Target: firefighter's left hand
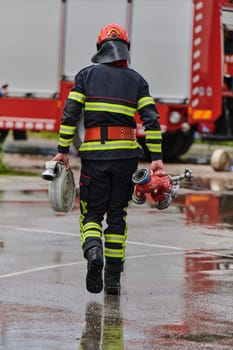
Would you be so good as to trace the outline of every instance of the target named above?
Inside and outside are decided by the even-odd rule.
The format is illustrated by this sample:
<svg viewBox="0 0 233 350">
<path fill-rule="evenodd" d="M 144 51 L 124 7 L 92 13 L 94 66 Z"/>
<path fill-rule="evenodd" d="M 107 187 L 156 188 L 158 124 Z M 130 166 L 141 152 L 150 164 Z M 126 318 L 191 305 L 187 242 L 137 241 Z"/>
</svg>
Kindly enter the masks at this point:
<svg viewBox="0 0 233 350">
<path fill-rule="evenodd" d="M 152 174 L 156 176 L 161 176 L 165 174 L 164 165 L 162 160 L 154 160 L 156 161 L 152 161 L 150 165 L 150 169 Z"/>
</svg>

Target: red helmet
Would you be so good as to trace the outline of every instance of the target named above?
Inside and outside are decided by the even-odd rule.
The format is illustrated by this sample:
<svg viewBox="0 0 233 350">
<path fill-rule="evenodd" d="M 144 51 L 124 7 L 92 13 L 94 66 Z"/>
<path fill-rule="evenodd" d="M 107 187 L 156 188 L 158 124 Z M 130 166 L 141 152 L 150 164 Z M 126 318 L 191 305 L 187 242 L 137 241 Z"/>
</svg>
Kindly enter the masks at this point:
<svg viewBox="0 0 233 350">
<path fill-rule="evenodd" d="M 92 62 L 97 63 L 109 63 L 121 60 L 130 61 L 129 52 L 130 44 L 128 36 L 126 30 L 119 25 L 114 23 L 105 26 L 100 30 L 97 41 L 97 52 L 92 58 Z"/>
<path fill-rule="evenodd" d="M 101 28 L 100 32 L 98 36 L 97 45 L 97 49 L 99 49 L 100 45 L 104 42 L 108 41 L 109 40 L 119 40 L 124 42 L 128 45 L 128 49 L 130 44 L 129 40 L 128 35 L 125 29 L 119 25 L 114 23 L 107 25 L 102 28 Z"/>
</svg>

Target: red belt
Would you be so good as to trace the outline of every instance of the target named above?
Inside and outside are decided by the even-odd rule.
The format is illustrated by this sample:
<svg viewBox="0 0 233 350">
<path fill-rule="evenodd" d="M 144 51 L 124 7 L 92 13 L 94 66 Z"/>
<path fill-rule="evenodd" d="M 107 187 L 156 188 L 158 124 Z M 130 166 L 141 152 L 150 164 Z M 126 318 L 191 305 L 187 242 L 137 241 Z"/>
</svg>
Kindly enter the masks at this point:
<svg viewBox="0 0 233 350">
<path fill-rule="evenodd" d="M 122 126 L 109 126 L 107 127 L 95 127 L 86 129 L 84 141 L 99 141 L 103 142 L 106 140 L 135 140 L 135 131 L 133 128 Z"/>
</svg>

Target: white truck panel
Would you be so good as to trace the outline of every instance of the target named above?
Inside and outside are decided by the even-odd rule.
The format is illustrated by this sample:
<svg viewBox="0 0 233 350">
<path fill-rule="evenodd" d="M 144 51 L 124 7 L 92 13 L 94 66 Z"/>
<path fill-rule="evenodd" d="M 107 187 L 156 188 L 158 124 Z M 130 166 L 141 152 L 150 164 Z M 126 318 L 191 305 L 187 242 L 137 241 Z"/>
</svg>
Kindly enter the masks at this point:
<svg viewBox="0 0 233 350">
<path fill-rule="evenodd" d="M 61 0 L 0 0 L 0 21 L 1 41 L 0 70 L 0 84 L 7 82 L 10 86 L 10 94 L 31 92 L 37 95 L 51 94 L 58 91 L 58 69 L 59 59 Z M 192 19 L 192 0 L 132 0 L 131 51 L 131 67 L 139 71 L 150 83 L 150 92 L 154 97 L 171 98 L 189 98 L 190 58 Z M 116 22 L 126 27 L 127 0 L 66 0 L 67 9 L 66 28 L 63 74 L 67 77 L 73 79 L 75 74 L 83 67 L 91 64 L 91 57 L 96 51 L 96 41 L 99 30 L 102 26 L 112 22 Z"/>
<path fill-rule="evenodd" d="M 192 0 L 134 0 L 131 48 L 132 66 L 139 70 L 150 83 L 150 88 L 152 96 L 166 98 L 189 98 L 190 74 L 191 41 L 192 35 Z"/>
<path fill-rule="evenodd" d="M 119 0 L 115 1 L 109 0 L 68 0 L 67 22 L 66 37 L 65 62 L 65 68 L 64 72 L 65 76 L 72 77 L 83 67 L 93 64 L 91 61 L 91 57 L 96 53 L 96 43 L 98 34 L 101 27 L 110 23 L 117 23 L 125 27 L 126 17 L 126 0 Z"/>
<path fill-rule="evenodd" d="M 189 97 L 191 43 L 192 31 L 192 0 L 132 0 L 132 6 L 131 67 L 139 71 L 150 83 L 151 94 L 155 97 L 159 97 L 171 99 L 183 99 Z M 76 71 L 85 66 L 90 64 L 90 59 L 96 49 L 95 45 L 98 32 L 103 25 L 113 22 L 126 26 L 127 0 L 121 0 L 116 1 L 102 0 L 88 1 L 86 0 L 69 0 L 68 8 L 67 29 L 67 38 L 65 60 L 65 75 L 72 77 Z"/>
<path fill-rule="evenodd" d="M 231 10 L 228 9 L 226 10 L 225 11 L 223 7 L 222 14 L 222 22 L 228 29 L 232 31 L 233 29 L 233 9 Z"/>
<path fill-rule="evenodd" d="M 37 94 L 40 93 L 51 94 L 58 90 L 58 59 L 59 37 L 60 14 L 61 2 L 57 0 L 0 0 L 0 22 L 1 44 L 0 67 L 0 86 L 4 83 L 9 83 L 9 93 L 22 94 L 29 92 Z"/>
</svg>

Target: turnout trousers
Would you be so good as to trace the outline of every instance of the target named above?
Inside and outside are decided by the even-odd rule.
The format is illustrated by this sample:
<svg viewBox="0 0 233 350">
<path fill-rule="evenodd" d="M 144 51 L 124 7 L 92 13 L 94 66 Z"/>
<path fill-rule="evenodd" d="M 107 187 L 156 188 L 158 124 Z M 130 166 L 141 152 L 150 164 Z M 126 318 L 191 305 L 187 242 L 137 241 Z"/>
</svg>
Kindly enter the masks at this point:
<svg viewBox="0 0 233 350">
<path fill-rule="evenodd" d="M 81 243 L 84 255 L 86 258 L 86 252 L 94 246 L 99 246 L 104 252 L 105 260 L 106 264 L 111 265 L 113 270 L 117 272 L 123 271 L 123 265 L 125 258 L 125 248 L 127 233 L 127 225 L 126 220 L 128 204 L 132 197 L 133 190 L 132 175 L 137 170 L 138 162 L 138 157 L 131 159 L 107 160 L 91 160 L 81 159 L 81 170 L 79 187 L 80 189 L 80 223 Z M 103 226 L 104 219 L 106 219 L 104 227 Z"/>
</svg>

